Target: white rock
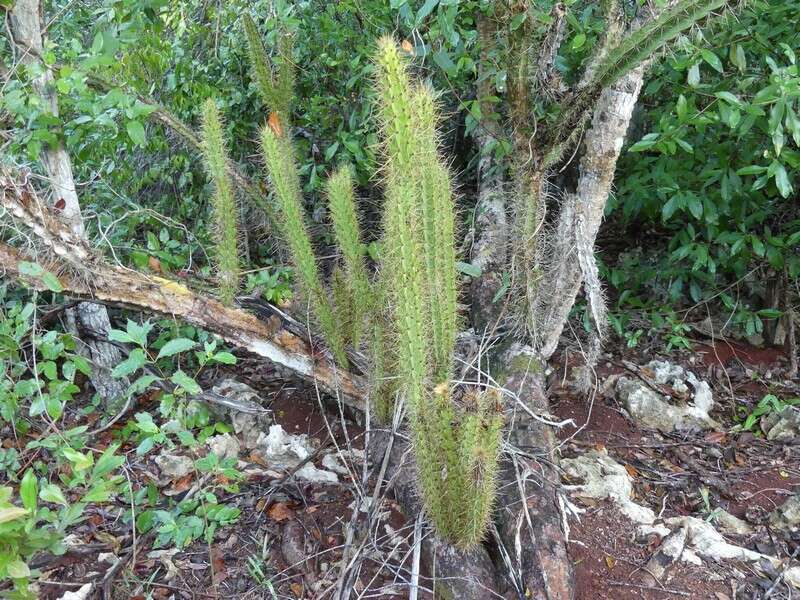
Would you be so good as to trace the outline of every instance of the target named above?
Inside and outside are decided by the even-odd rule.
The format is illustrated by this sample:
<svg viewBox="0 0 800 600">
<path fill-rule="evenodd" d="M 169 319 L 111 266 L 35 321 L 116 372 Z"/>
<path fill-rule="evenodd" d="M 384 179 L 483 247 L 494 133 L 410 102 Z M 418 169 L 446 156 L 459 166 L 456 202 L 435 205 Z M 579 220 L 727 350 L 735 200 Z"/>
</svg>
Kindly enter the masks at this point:
<svg viewBox="0 0 800 600">
<path fill-rule="evenodd" d="M 68 591 L 63 594 L 58 600 L 87 600 L 93 590 L 94 584 L 92 583 L 87 583 L 75 591 Z"/>
<path fill-rule="evenodd" d="M 295 476 L 297 478 L 316 483 L 338 483 L 339 481 L 338 476 L 334 472 L 319 469 L 309 462 L 296 471 Z"/>
<path fill-rule="evenodd" d="M 192 459 L 186 456 L 172 454 L 164 452 L 154 458 L 163 476 L 175 479 L 179 479 L 190 473 L 194 469 Z"/>
<path fill-rule="evenodd" d="M 638 379 L 622 377 L 617 381 L 616 390 L 618 397 L 630 414 L 632 418 L 644 426 L 666 432 L 691 428 L 716 429 L 721 427 L 708 415 L 714 405 L 712 391 L 707 382 L 699 380 L 694 374 L 677 365 L 662 361 L 652 361 L 646 366 L 653 372 L 656 383 L 670 385 L 676 392 L 685 393 L 689 391 L 688 382 L 692 389 L 692 400 L 684 406 L 675 405 Z"/>
<path fill-rule="evenodd" d="M 213 436 L 207 439 L 206 443 L 210 451 L 221 459 L 238 457 L 241 447 L 238 439 L 229 433 L 226 433 Z"/>
<path fill-rule="evenodd" d="M 800 494 L 796 494 L 787 500 L 770 514 L 769 520 L 770 524 L 774 529 L 794 531 L 800 527 Z"/>
<path fill-rule="evenodd" d="M 631 500 L 633 493 L 633 488 L 631 478 L 625 468 L 608 456 L 607 451 L 604 449 L 600 451 L 593 450 L 584 455 L 574 459 L 562 459 L 562 467 L 571 478 L 583 481 L 582 485 L 565 486 L 569 490 L 575 491 L 579 495 L 597 499 L 608 499 L 615 503 L 623 513 L 636 523 L 652 524 L 655 520 L 655 515 L 651 509 L 637 504 Z"/>
<path fill-rule="evenodd" d="M 731 535 L 750 535 L 753 531 L 752 527 L 746 522 L 738 518 L 726 511 L 721 509 L 718 509 L 713 512 L 715 522 L 723 533 Z"/>
<path fill-rule="evenodd" d="M 261 454 L 271 468 L 291 469 L 297 466 L 311 455 L 315 447 L 306 434 L 298 435 L 289 434 L 278 424 L 270 426 L 268 435 L 262 434 L 259 438 L 255 451 Z M 304 465 L 295 473 L 295 477 L 313 482 L 324 483 L 338 483 L 338 476 L 333 472 L 319 469 L 310 462 Z"/>
</svg>

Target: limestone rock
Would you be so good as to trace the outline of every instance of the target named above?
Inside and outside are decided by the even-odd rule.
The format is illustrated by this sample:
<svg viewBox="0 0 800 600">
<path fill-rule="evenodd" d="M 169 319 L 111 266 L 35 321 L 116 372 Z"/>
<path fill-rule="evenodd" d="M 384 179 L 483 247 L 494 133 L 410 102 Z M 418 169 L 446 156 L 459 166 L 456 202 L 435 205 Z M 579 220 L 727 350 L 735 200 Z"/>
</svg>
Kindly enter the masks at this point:
<svg viewBox="0 0 800 600">
<path fill-rule="evenodd" d="M 677 365 L 663 361 L 653 361 L 646 366 L 653 372 L 656 383 L 670 386 L 679 394 L 691 393 L 691 401 L 683 406 L 673 403 L 672 399 L 659 394 L 641 380 L 622 376 L 617 382 L 616 387 L 617 396 L 633 419 L 642 426 L 667 432 L 697 428 L 702 429 L 719 429 L 719 425 L 708 415 L 713 406 L 713 395 L 707 382 L 699 380 L 694 374 Z"/>
</svg>

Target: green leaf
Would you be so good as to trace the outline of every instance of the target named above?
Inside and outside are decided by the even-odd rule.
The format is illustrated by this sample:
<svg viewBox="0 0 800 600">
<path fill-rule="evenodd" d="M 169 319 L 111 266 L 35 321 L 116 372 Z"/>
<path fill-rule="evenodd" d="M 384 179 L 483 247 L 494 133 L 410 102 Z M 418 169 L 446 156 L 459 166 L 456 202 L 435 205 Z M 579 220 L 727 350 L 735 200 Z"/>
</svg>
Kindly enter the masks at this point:
<svg viewBox="0 0 800 600">
<path fill-rule="evenodd" d="M 757 311 L 758 316 L 765 318 L 771 319 L 775 319 L 780 318 L 783 314 L 782 310 L 774 309 L 762 309 Z"/>
<path fill-rule="evenodd" d="M 432 11 L 438 4 L 440 0 L 427 0 L 423 6 L 418 10 L 416 17 L 416 23 L 418 27 L 422 22 Z"/>
<path fill-rule="evenodd" d="M 4 508 L 0 508 L 0 524 L 8 522 L 19 519 L 26 516 L 29 512 L 28 509 L 14 506 Z"/>
<path fill-rule="evenodd" d="M 188 375 L 181 370 L 177 370 L 171 378 L 171 381 L 185 390 L 190 394 L 199 394 L 202 390 L 202 389 L 193 378 Z"/>
<path fill-rule="evenodd" d="M 752 165 L 745 167 L 741 168 L 736 171 L 736 174 L 741 176 L 744 175 L 751 175 L 760 174 L 767 171 L 767 167 L 760 166 L 756 165 Z"/>
<path fill-rule="evenodd" d="M 457 262 L 456 266 L 459 272 L 474 278 L 480 277 L 481 273 L 481 269 L 477 266 L 470 263 L 462 262 Z"/>
<path fill-rule="evenodd" d="M 136 343 L 132 337 L 126 332 L 120 330 L 114 329 L 110 329 L 108 332 L 108 336 L 109 340 L 118 342 L 123 343 Z"/>
<path fill-rule="evenodd" d="M 586 43 L 587 37 L 585 33 L 579 33 L 572 39 L 572 49 L 575 50 L 579 49 Z"/>
<path fill-rule="evenodd" d="M 96 463 L 92 474 L 92 478 L 97 479 L 106 475 L 120 467 L 125 461 L 125 457 L 123 456 L 116 455 L 116 451 L 119 449 L 120 445 L 117 443 L 111 445 L 105 450 Z"/>
<path fill-rule="evenodd" d="M 131 140 L 138 146 L 145 146 L 146 142 L 146 137 L 145 130 L 141 122 L 134 120 L 127 121 L 126 128 L 127 132 Z"/>
<path fill-rule="evenodd" d="M 164 345 L 159 352 L 156 360 L 167 357 L 170 357 L 181 352 L 184 352 L 192 349 L 196 346 L 196 342 L 186 338 L 177 338 L 172 340 L 171 340 Z"/>
<path fill-rule="evenodd" d="M 688 207 L 691 213 L 696 219 L 701 219 L 703 212 L 703 205 L 701 200 L 695 195 L 690 195 L 688 203 Z"/>
<path fill-rule="evenodd" d="M 112 377 L 119 378 L 125 377 L 133 373 L 142 367 L 146 362 L 145 352 L 140 348 L 136 348 L 131 351 L 127 359 L 116 366 L 112 371 Z"/>
<path fill-rule="evenodd" d="M 701 55 L 704 61 L 721 74 L 723 72 L 723 68 L 722 63 L 718 56 L 711 51 L 707 49 L 701 49 Z"/>
<path fill-rule="evenodd" d="M 56 484 L 48 483 L 40 489 L 39 497 L 42 501 L 68 506 L 66 499 L 61 490 Z"/>
<path fill-rule="evenodd" d="M 213 355 L 212 360 L 224 364 L 230 364 L 228 365 L 236 364 L 237 358 L 232 354 L 228 352 L 220 352 Z"/>
<path fill-rule="evenodd" d="M 6 565 L 6 570 L 9 577 L 13 579 L 19 579 L 29 577 L 31 573 L 27 564 L 19 558 L 11 561 Z"/>
<path fill-rule="evenodd" d="M 788 174 L 783 164 L 780 164 L 776 171 L 774 176 L 776 185 L 782 197 L 787 198 L 792 193 L 793 189 L 788 177 Z"/>
<path fill-rule="evenodd" d="M 720 91 L 715 93 L 715 96 L 731 104 L 738 106 L 742 106 L 742 102 L 733 94 L 727 91 Z"/>
<path fill-rule="evenodd" d="M 92 466 L 93 462 L 93 456 L 90 454 L 85 454 L 66 446 L 62 451 L 65 457 L 72 463 L 74 470 L 79 471 L 85 470 Z"/>
<path fill-rule="evenodd" d="M 689 69 L 687 75 L 687 82 L 689 86 L 694 87 L 698 86 L 700 82 L 700 73 L 699 64 L 695 62 Z"/>
<path fill-rule="evenodd" d="M 38 483 L 34 470 L 29 468 L 26 471 L 20 483 L 19 493 L 24 508 L 25 508 L 32 512 L 36 511 L 37 505 Z"/>
</svg>

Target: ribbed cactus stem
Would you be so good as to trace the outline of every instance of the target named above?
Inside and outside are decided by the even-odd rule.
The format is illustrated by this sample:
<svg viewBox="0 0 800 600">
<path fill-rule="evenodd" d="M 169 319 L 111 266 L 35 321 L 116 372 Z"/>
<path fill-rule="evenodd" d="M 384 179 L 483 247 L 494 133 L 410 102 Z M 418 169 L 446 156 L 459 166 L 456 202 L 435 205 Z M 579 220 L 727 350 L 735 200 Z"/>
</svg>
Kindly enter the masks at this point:
<svg viewBox="0 0 800 600">
<path fill-rule="evenodd" d="M 457 295 L 454 227 L 455 211 L 451 179 L 448 169 L 438 152 L 437 121 L 434 94 L 428 86 L 416 86 L 412 98 L 412 110 L 415 135 L 414 152 L 414 162 L 418 173 L 419 197 L 423 219 L 424 250 L 426 259 L 427 286 L 430 290 L 430 325 L 432 340 L 432 375 L 436 383 L 449 380 L 457 327 Z"/>
<path fill-rule="evenodd" d="M 278 114 L 284 123 L 288 123 L 294 87 L 294 68 L 290 59 L 291 49 L 288 36 L 282 34 L 279 40 L 279 55 L 274 64 L 270 60 L 264 47 L 256 25 L 250 15 L 245 13 L 242 17 L 245 32 L 248 43 L 250 62 L 253 71 L 252 75 L 264 103 L 270 111 Z"/>
<path fill-rule="evenodd" d="M 219 295 L 222 301 L 228 305 L 232 304 L 239 285 L 239 260 L 237 223 L 238 209 L 229 178 L 227 168 L 228 160 L 221 117 L 213 99 L 209 99 L 203 104 L 202 119 L 202 144 L 206 167 L 214 187 L 214 193 L 212 199 L 214 225 L 216 241 L 216 266 L 219 285 Z"/>
<path fill-rule="evenodd" d="M 355 347 L 359 347 L 366 316 L 372 305 L 372 292 L 364 261 L 361 246 L 361 241 L 351 169 L 347 167 L 341 167 L 332 174 L 327 183 L 327 193 L 331 218 L 337 243 L 341 252 L 344 265 L 343 284 L 346 293 L 350 296 L 349 303 L 352 312 L 349 331 L 349 341 Z"/>
<path fill-rule="evenodd" d="M 267 169 L 273 184 L 282 222 L 283 236 L 290 249 L 300 283 L 310 303 L 312 311 L 316 316 L 323 334 L 337 363 L 344 368 L 348 363 L 342 333 L 334 314 L 331 301 L 322 284 L 308 231 L 305 224 L 300 183 L 292 145 L 290 141 L 285 135 L 278 119 L 270 118 L 270 126 L 262 128 L 261 143 Z"/>
<path fill-rule="evenodd" d="M 428 365 L 425 343 L 426 332 L 422 293 L 426 269 L 418 225 L 420 221 L 416 192 L 413 182 L 412 162 L 414 137 L 412 129 L 412 110 L 409 93 L 411 86 L 405 62 L 391 37 L 379 40 L 377 60 L 378 66 L 377 84 L 380 102 L 379 106 L 383 129 L 386 160 L 385 176 L 386 186 L 384 247 L 383 270 L 386 276 L 387 291 L 394 307 L 394 318 L 398 341 L 398 370 L 412 411 L 418 410 L 421 406 Z"/>
</svg>

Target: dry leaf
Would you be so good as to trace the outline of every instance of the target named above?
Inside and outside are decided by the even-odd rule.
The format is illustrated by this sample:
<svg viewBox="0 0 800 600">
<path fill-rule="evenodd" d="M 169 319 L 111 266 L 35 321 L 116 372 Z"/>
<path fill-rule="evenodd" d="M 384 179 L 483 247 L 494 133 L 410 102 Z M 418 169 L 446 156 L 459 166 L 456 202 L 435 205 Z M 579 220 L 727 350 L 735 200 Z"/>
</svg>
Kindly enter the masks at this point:
<svg viewBox="0 0 800 600">
<path fill-rule="evenodd" d="M 302 598 L 303 596 L 303 585 L 299 583 L 291 583 L 290 587 L 292 591 L 298 598 Z"/>
<path fill-rule="evenodd" d="M 267 511 L 267 515 L 274 521 L 279 522 L 290 519 L 294 517 L 294 511 L 285 503 L 281 502 L 277 502 L 272 504 Z"/>
<path fill-rule="evenodd" d="M 211 564 L 213 572 L 212 584 L 216 586 L 217 585 L 228 577 L 226 566 L 222 551 L 217 547 L 212 547 L 210 551 Z"/>
<path fill-rule="evenodd" d="M 148 265 L 151 270 L 158 273 L 162 272 L 161 263 L 156 257 L 150 256 L 148 259 Z"/>
<path fill-rule="evenodd" d="M 613 569 L 616 564 L 616 560 L 612 557 L 607 555 L 605 557 L 605 561 L 607 566 L 609 570 Z"/>
<path fill-rule="evenodd" d="M 635 478 L 639 476 L 639 472 L 636 468 L 629 464 L 624 464 L 625 468 L 630 477 Z"/>
<path fill-rule="evenodd" d="M 409 40 L 406 39 L 402 41 L 401 46 L 404 52 L 409 53 L 409 54 L 413 52 L 413 47 Z"/>
</svg>

